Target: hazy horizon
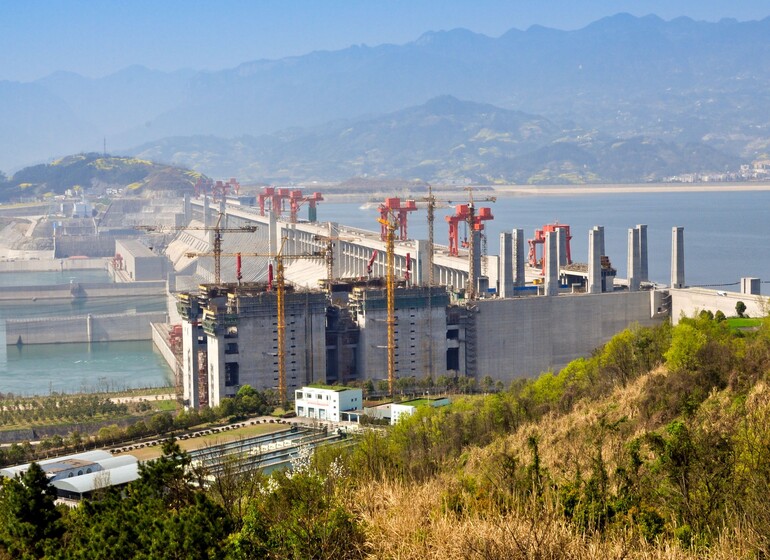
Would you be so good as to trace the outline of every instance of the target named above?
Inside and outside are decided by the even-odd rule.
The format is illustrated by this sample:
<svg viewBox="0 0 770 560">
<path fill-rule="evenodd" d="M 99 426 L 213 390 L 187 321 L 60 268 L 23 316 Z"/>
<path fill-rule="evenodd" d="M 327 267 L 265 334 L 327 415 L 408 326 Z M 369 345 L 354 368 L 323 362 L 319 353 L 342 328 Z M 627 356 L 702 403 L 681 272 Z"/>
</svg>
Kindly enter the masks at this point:
<svg viewBox="0 0 770 560">
<path fill-rule="evenodd" d="M 495 38 L 513 28 L 525 30 L 535 24 L 563 30 L 578 29 L 604 17 L 626 12 L 639 16 L 654 14 L 666 20 L 683 16 L 708 22 L 732 17 L 740 21 L 765 19 L 770 13 L 770 5 L 761 0 L 749 0 L 738 3 L 721 0 L 690 0 L 673 3 L 662 0 L 599 0 L 577 3 L 569 0 L 533 1 L 481 0 L 473 3 L 459 0 L 439 0 L 374 2 L 362 0 L 297 0 L 292 2 L 228 0 L 220 3 L 176 0 L 93 3 L 85 0 L 26 2 L 13 0 L 0 4 L 0 19 L 7 24 L 0 37 L 0 50 L 13 55 L 0 58 L 0 80 L 29 82 L 62 70 L 93 78 L 109 75 L 136 64 L 164 72 L 179 70 L 217 70 L 260 59 L 278 59 L 323 50 L 336 50 L 359 44 L 369 45 L 410 43 L 426 32 L 463 28 Z"/>
</svg>

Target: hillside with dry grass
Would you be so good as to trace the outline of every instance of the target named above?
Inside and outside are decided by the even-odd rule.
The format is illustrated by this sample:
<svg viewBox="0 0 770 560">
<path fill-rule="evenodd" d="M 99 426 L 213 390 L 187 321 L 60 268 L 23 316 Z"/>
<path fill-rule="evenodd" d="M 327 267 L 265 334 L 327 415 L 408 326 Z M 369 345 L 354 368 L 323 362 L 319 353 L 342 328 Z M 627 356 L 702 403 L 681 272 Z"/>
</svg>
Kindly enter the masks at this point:
<svg viewBox="0 0 770 560">
<path fill-rule="evenodd" d="M 289 471 L 267 474 L 234 461 L 215 474 L 193 464 L 174 440 L 166 442 L 163 456 L 140 467 L 140 479 L 121 490 L 103 491 L 75 509 L 56 509 L 43 470 L 30 469 L 23 477 L 0 483 L 0 558 L 187 558 L 243 560 L 254 558 L 385 559 L 699 559 L 768 558 L 770 547 L 770 318 L 747 330 L 705 312 L 696 318 L 650 328 L 634 327 L 620 333 L 591 356 L 573 362 L 559 372 L 519 381 L 496 393 L 456 397 L 450 407 L 422 408 L 390 429 L 372 428 L 345 445 L 302 450 Z"/>
<path fill-rule="evenodd" d="M 770 548 L 770 393 L 766 378 L 770 368 L 770 330 L 766 324 L 754 332 L 736 331 L 706 316 L 677 325 L 624 331 L 589 359 L 575 361 L 559 375 L 548 374 L 499 394 L 461 399 L 448 410 L 424 410 L 399 425 L 388 435 L 370 434 L 352 459 L 352 468 L 364 482 L 357 485 L 348 506 L 358 512 L 368 529 L 371 558 L 765 558 Z"/>
</svg>

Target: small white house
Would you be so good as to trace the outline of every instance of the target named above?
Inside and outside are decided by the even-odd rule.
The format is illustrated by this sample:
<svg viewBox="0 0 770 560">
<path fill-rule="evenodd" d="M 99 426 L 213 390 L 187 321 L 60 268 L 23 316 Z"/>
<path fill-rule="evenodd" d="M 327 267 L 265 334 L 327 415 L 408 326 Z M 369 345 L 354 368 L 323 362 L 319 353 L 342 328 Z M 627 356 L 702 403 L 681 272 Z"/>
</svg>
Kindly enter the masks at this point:
<svg viewBox="0 0 770 560">
<path fill-rule="evenodd" d="M 445 397 L 436 397 L 434 398 L 425 398 L 415 399 L 398 403 L 391 404 L 391 425 L 395 425 L 403 416 L 410 416 L 421 406 L 425 406 L 438 407 L 450 404 L 449 398 Z"/>
<path fill-rule="evenodd" d="M 295 412 L 298 417 L 304 417 L 336 422 L 340 422 L 340 412 L 359 410 L 363 407 L 363 395 L 361 389 L 348 387 L 313 384 L 295 391 Z"/>
</svg>

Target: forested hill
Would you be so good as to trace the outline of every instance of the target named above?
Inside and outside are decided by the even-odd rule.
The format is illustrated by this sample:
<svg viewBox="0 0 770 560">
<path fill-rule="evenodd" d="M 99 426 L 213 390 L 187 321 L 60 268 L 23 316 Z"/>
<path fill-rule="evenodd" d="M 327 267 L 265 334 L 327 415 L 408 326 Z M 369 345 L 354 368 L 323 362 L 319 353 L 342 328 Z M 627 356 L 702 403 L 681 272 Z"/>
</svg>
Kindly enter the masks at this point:
<svg viewBox="0 0 770 560">
<path fill-rule="evenodd" d="M 105 155 L 94 153 L 87 153 L 65 157 L 48 164 L 42 164 L 24 168 L 5 180 L 0 175 L 0 200 L 59 195 L 68 190 L 80 191 L 84 190 L 102 192 L 108 188 L 123 189 L 137 195 L 144 195 L 158 191 L 192 191 L 194 183 L 201 177 L 200 173 L 143 159 Z"/>
<path fill-rule="evenodd" d="M 391 429 L 365 431 L 349 446 L 327 447 L 295 459 L 292 472 L 268 475 L 233 463 L 211 478 L 205 491 L 198 485 L 206 476 L 170 441 L 161 459 L 141 467 L 141 479 L 122 492 L 105 491 L 76 509 L 55 509 L 42 470 L 32 469 L 21 479 L 5 482 L 0 491 L 0 557 L 59 558 L 171 558 L 244 560 L 249 558 L 560 559 L 627 558 L 692 559 L 765 558 L 770 542 L 770 321 L 727 319 L 704 312 L 699 317 L 652 328 L 630 327 L 588 358 L 576 360 L 558 374 L 549 373 L 496 390 L 489 378 L 481 381 L 485 395 L 455 396 L 449 408 L 421 408 Z M 433 383 L 453 383 L 439 377 Z"/>
</svg>

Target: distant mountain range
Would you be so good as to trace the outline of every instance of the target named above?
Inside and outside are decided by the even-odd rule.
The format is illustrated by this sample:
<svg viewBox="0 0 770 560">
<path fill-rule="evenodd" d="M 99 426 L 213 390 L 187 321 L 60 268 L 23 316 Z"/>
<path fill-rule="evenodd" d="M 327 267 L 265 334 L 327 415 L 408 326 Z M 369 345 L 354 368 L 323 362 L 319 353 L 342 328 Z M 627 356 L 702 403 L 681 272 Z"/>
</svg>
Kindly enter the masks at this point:
<svg viewBox="0 0 770 560">
<path fill-rule="evenodd" d="M 693 142 L 683 145 L 645 137 L 619 139 L 565 124 L 558 125 L 543 117 L 502 109 L 491 105 L 460 101 L 450 96 L 441 96 L 423 105 L 372 118 L 334 122 L 325 126 L 257 137 L 249 136 L 227 139 L 210 136 L 174 137 L 141 146 L 135 150 L 138 157 L 201 169 L 211 176 L 234 176 L 276 182 L 315 180 L 343 180 L 350 177 L 397 177 L 435 181 L 466 179 L 474 182 L 561 183 L 587 183 L 603 181 L 645 180 L 650 181 L 696 168 L 715 172 L 738 167 L 739 158 L 725 154 L 703 143 Z"/>
<path fill-rule="evenodd" d="M 223 71 L 161 73 L 136 66 L 97 80 L 60 72 L 32 83 L 0 82 L 0 168 L 8 172 L 27 163 L 69 152 L 101 150 L 104 136 L 109 151 L 156 153 L 216 176 L 344 178 L 350 171 L 427 179 L 462 176 L 545 181 L 598 180 L 633 181 L 664 176 L 671 171 L 711 171 L 764 155 L 770 147 L 770 17 L 758 22 L 672 20 L 619 14 L 575 31 L 560 31 L 536 26 L 491 38 L 460 29 L 428 33 L 406 45 L 359 46 L 272 61 L 254 61 Z M 505 135 L 482 141 L 485 128 Z M 472 103 L 468 107 L 446 95 Z M 442 122 L 430 123 L 431 114 Z"/>
</svg>

